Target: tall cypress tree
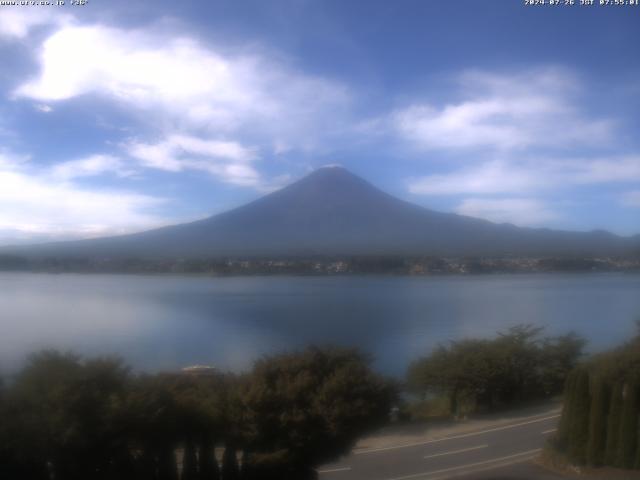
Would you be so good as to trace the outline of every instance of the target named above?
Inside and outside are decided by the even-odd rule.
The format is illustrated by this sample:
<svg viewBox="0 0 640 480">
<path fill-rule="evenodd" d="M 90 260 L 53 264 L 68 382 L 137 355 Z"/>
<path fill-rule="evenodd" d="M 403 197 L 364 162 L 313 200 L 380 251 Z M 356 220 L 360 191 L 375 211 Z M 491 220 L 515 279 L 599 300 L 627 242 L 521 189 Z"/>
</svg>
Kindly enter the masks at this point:
<svg viewBox="0 0 640 480">
<path fill-rule="evenodd" d="M 566 449 L 567 447 L 571 422 L 571 418 L 573 411 L 573 404 L 575 384 L 577 376 L 577 371 L 573 370 L 567 377 L 565 384 L 563 399 L 563 409 L 559 424 L 557 437 L 561 448 Z"/>
<path fill-rule="evenodd" d="M 610 399 L 610 393 L 607 385 L 602 376 L 598 375 L 593 379 L 591 406 L 589 420 L 589 437 L 586 454 L 586 460 L 589 465 L 598 466 L 602 465 L 604 460 L 605 454 L 608 404 Z"/>
<path fill-rule="evenodd" d="M 192 440 L 188 439 L 185 444 L 184 450 L 183 461 L 183 467 L 182 471 L 181 480 L 199 480 L 198 463 L 194 444 Z"/>
<path fill-rule="evenodd" d="M 616 465 L 622 468 L 633 468 L 634 464 L 637 443 L 638 417 L 638 381 L 635 379 L 627 383 L 624 394 L 620 427 L 618 453 L 616 461 Z"/>
<path fill-rule="evenodd" d="M 204 434 L 199 452 L 199 465 L 200 475 L 202 480 L 220 480 L 220 471 L 217 460 L 215 456 L 214 443 L 209 434 Z"/>
<path fill-rule="evenodd" d="M 222 475 L 222 480 L 239 480 L 240 476 L 239 468 L 238 466 L 236 448 L 231 444 L 226 444 L 223 456 Z"/>
<path fill-rule="evenodd" d="M 165 444 L 158 450 L 157 476 L 158 480 L 178 480 L 177 465 L 173 448 L 169 444 Z"/>
<path fill-rule="evenodd" d="M 623 381 L 617 381 L 613 388 L 610 401 L 609 412 L 607 420 L 607 435 L 605 455 L 605 464 L 610 465 L 614 465 L 616 461 L 617 451 L 618 452 L 620 424 L 622 409 L 623 397 L 622 399 Z"/>
<path fill-rule="evenodd" d="M 570 419 L 568 442 L 568 454 L 570 459 L 577 464 L 584 464 L 586 459 L 586 448 L 588 439 L 589 421 L 590 406 L 589 387 L 589 375 L 586 369 L 582 368 L 577 371 L 571 409 L 572 411 Z"/>
<path fill-rule="evenodd" d="M 241 480 L 256 480 L 257 476 L 251 453 L 245 449 L 242 456 Z"/>
</svg>

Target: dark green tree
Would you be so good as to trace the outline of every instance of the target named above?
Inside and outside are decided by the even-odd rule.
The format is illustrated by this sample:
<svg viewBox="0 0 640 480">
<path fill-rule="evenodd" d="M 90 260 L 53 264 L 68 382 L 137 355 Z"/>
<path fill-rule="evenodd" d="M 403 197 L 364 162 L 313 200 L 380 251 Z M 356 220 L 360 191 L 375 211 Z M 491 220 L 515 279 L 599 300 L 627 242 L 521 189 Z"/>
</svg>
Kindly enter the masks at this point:
<svg viewBox="0 0 640 480">
<path fill-rule="evenodd" d="M 572 411 L 570 421 L 568 439 L 568 454 L 570 459 L 577 464 L 584 464 L 586 461 L 586 449 L 588 440 L 589 426 L 590 401 L 589 382 L 589 373 L 584 367 L 577 370 L 577 376 L 575 381 L 573 397 L 570 407 Z"/>
<path fill-rule="evenodd" d="M 192 439 L 188 438 L 185 443 L 184 448 L 181 480 L 199 480 L 200 478 L 198 467 L 198 463 L 196 451 L 196 448 Z"/>
<path fill-rule="evenodd" d="M 286 478 L 305 478 L 314 475 L 314 467 L 348 452 L 361 435 L 387 421 L 391 405 L 395 398 L 395 390 L 388 381 L 371 371 L 368 364 L 368 359 L 356 350 L 331 348 L 310 348 L 298 353 L 277 355 L 265 358 L 257 362 L 243 389 L 242 400 L 245 410 L 246 440 L 248 448 L 254 453 L 268 458 L 273 462 L 277 457 L 285 461 L 290 472 Z"/>
<path fill-rule="evenodd" d="M 638 441 L 638 443 L 635 456 L 634 465 L 634 469 L 639 470 L 640 470 L 640 441 Z"/>
<path fill-rule="evenodd" d="M 540 378 L 540 384 L 542 389 L 547 396 L 555 395 L 563 391 L 568 372 L 571 372 L 577 365 L 577 363 L 582 356 L 586 340 L 572 331 L 571 333 L 555 337 L 549 337 L 544 339 L 541 345 L 539 358 Z"/>
<path fill-rule="evenodd" d="M 198 457 L 201 480 L 220 480 L 220 472 L 214 449 L 215 445 L 209 432 L 205 432 L 202 436 L 199 453 L 199 457 Z"/>
<path fill-rule="evenodd" d="M 158 480 L 173 480 L 178 477 L 175 452 L 181 440 L 180 418 L 183 412 L 176 400 L 172 390 L 172 376 L 165 375 L 145 376 L 135 378 L 127 400 L 126 409 L 127 413 L 123 420 L 127 434 L 133 447 L 142 451 L 138 468 L 143 470 L 143 476 L 157 476 Z"/>
<path fill-rule="evenodd" d="M 227 444 L 224 450 L 222 462 L 222 480 L 240 480 L 240 470 L 238 465 L 237 456 L 237 451 L 236 447 L 232 444 Z"/>
<path fill-rule="evenodd" d="M 586 460 L 589 465 L 596 466 L 602 465 L 604 461 L 606 441 L 607 421 L 607 415 L 609 408 L 608 404 L 611 396 L 607 383 L 601 376 L 597 376 L 593 380 L 592 384 L 591 407 L 589 419 L 589 438 L 587 446 Z"/>
<path fill-rule="evenodd" d="M 119 361 L 111 359 L 84 360 L 74 355 L 49 351 L 34 355 L 10 387 L 0 390 L 0 478 L 39 480 L 178 480 L 176 452 L 184 446 L 182 480 L 220 480 L 220 472 L 214 454 L 216 439 L 226 444 L 222 472 L 224 480 L 240 479 L 236 453 L 239 448 L 244 451 L 244 479 L 315 479 L 315 466 L 347 451 L 361 434 L 386 420 L 395 391 L 387 381 L 372 372 L 363 356 L 355 351 L 338 349 L 310 349 L 306 352 L 263 359 L 245 379 L 226 375 L 201 377 L 178 374 L 145 375 L 133 377 Z"/>
<path fill-rule="evenodd" d="M 494 340 L 464 340 L 453 342 L 447 346 L 440 346 L 428 356 L 413 362 L 408 371 L 408 385 L 414 392 L 426 395 L 445 395 L 449 400 L 451 414 L 457 417 L 463 398 L 472 408 L 490 410 L 497 407 L 549 396 L 561 393 L 566 378 L 581 355 L 584 341 L 574 334 L 563 336 L 540 339 L 541 328 L 528 325 L 520 325 L 500 333 Z"/>
<path fill-rule="evenodd" d="M 633 468 L 635 460 L 635 456 L 637 444 L 638 426 L 638 383 L 635 378 L 626 384 L 623 393 L 623 401 L 620 425 L 618 445 L 618 453 L 616 461 L 617 466 L 624 468 Z"/>
<path fill-rule="evenodd" d="M 575 370 L 568 374 L 565 384 L 563 399 L 563 407 L 561 417 L 559 423 L 557 437 L 559 445 L 562 449 L 566 449 L 568 445 L 572 422 L 572 415 L 574 411 L 573 406 L 575 402 L 576 382 L 579 373 Z"/>
<path fill-rule="evenodd" d="M 177 464 L 175 454 L 175 450 L 170 442 L 160 444 L 157 450 L 157 472 L 158 480 L 178 480 L 178 475 Z"/>
<path fill-rule="evenodd" d="M 19 430 L 17 441 L 23 445 L 18 447 L 29 454 L 33 467 L 41 471 L 46 467 L 57 479 L 66 480 L 89 478 L 102 479 L 119 475 L 124 478 L 131 474 L 131 457 L 125 438 L 119 430 L 118 419 L 122 412 L 128 380 L 128 370 L 116 359 L 99 359 L 84 361 L 77 356 L 50 351 L 44 351 L 32 356 L 12 387 L 12 393 L 15 410 L 12 416 Z"/>
<path fill-rule="evenodd" d="M 623 397 L 622 393 L 624 385 L 623 381 L 619 380 L 614 386 L 611 396 L 609 412 L 607 420 L 607 435 L 605 455 L 605 464 L 610 465 L 615 464 L 619 445 L 619 440 L 620 424 L 622 415 Z"/>
<path fill-rule="evenodd" d="M 510 404 L 534 397 L 539 395 L 541 388 L 540 377 L 539 373 L 542 368 L 542 359 L 540 346 L 541 342 L 540 335 L 544 328 L 526 324 L 513 327 L 502 333 L 498 337 L 493 343 L 493 355 L 498 358 L 499 362 L 495 367 L 500 370 L 494 386 L 499 392 L 499 401 L 504 404 Z"/>
<path fill-rule="evenodd" d="M 259 473 L 256 469 L 254 460 L 252 455 L 249 451 L 245 449 L 242 456 L 241 476 L 241 480 L 259 480 Z"/>
</svg>

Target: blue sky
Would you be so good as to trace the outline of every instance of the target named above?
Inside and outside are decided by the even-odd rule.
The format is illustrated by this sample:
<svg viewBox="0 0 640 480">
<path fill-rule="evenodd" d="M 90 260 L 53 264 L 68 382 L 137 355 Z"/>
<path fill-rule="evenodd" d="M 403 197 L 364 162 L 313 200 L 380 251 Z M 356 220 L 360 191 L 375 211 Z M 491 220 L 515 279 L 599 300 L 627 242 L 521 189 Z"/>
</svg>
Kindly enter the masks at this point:
<svg viewBox="0 0 640 480">
<path fill-rule="evenodd" d="M 605 229 L 624 235 L 640 233 L 640 15 L 638 6 L 526 6 L 520 1 L 269 1 L 135 2 L 90 0 L 86 6 L 0 6 L 0 244 L 120 234 L 199 218 L 245 203 L 294 180 L 323 165 L 339 163 L 396 196 L 432 208 L 527 226 L 582 230 Z"/>
</svg>

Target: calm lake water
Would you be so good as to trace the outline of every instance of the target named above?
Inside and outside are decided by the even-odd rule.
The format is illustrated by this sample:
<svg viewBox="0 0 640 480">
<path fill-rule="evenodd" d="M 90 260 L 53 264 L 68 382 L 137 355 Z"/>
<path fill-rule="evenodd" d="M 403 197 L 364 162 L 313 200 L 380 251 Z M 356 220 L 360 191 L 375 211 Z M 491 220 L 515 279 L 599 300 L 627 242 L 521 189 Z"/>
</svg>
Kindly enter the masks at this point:
<svg viewBox="0 0 640 480">
<path fill-rule="evenodd" d="M 251 277 L 217 278 L 170 276 L 14 274 L 0 273 L 0 370 L 12 370 L 21 364 L 26 354 L 43 347 L 70 349 L 83 354 L 118 354 L 137 369 L 154 370 L 175 368 L 193 364 L 212 364 L 224 369 L 244 370 L 261 354 L 313 344 L 356 345 L 374 356 L 376 369 L 388 374 L 402 374 L 411 360 L 431 350 L 437 343 L 467 337 L 488 336 L 517 323 L 532 323 L 545 326 L 549 335 L 574 330 L 588 338 L 593 351 L 625 341 L 635 330 L 634 320 L 640 319 L 640 275 L 609 274 L 577 275 L 554 274 L 418 277 L 365 276 L 359 277 Z"/>
</svg>

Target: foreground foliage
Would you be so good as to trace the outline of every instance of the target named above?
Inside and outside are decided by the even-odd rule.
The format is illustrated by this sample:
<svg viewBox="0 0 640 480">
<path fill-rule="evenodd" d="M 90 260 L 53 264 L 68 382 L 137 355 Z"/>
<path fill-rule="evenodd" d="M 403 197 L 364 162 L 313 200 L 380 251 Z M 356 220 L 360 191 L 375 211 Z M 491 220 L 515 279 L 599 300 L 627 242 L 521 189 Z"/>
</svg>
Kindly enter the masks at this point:
<svg viewBox="0 0 640 480">
<path fill-rule="evenodd" d="M 568 459 L 575 464 L 598 466 L 606 465 L 629 469 L 640 469 L 640 332 L 635 338 L 621 347 L 606 353 L 598 355 L 572 372 L 566 382 L 564 407 L 558 433 L 553 444 L 557 450 L 567 455 Z"/>
<path fill-rule="evenodd" d="M 585 341 L 573 333 L 562 336 L 541 338 L 542 328 L 526 325 L 514 327 L 492 339 L 471 339 L 452 342 L 447 346 L 441 345 L 431 354 L 414 362 L 409 368 L 408 383 L 411 389 L 424 397 L 443 396 L 449 399 L 449 412 L 455 416 L 478 410 L 489 410 L 535 399 L 546 398 L 561 393 L 567 375 L 575 366 L 582 353 Z"/>
<path fill-rule="evenodd" d="M 355 350 L 310 348 L 302 352 L 263 358 L 247 376 L 220 374 L 200 376 L 181 374 L 133 375 L 121 361 L 109 358 L 86 360 L 74 355 L 48 351 L 34 355 L 15 379 L 0 389 L 0 478 L 75 480 L 94 479 L 202 480 L 299 479 L 315 478 L 315 466 L 347 452 L 361 434 L 385 421 L 394 398 L 394 390 L 388 382 L 371 371 L 366 358 Z"/>
</svg>

